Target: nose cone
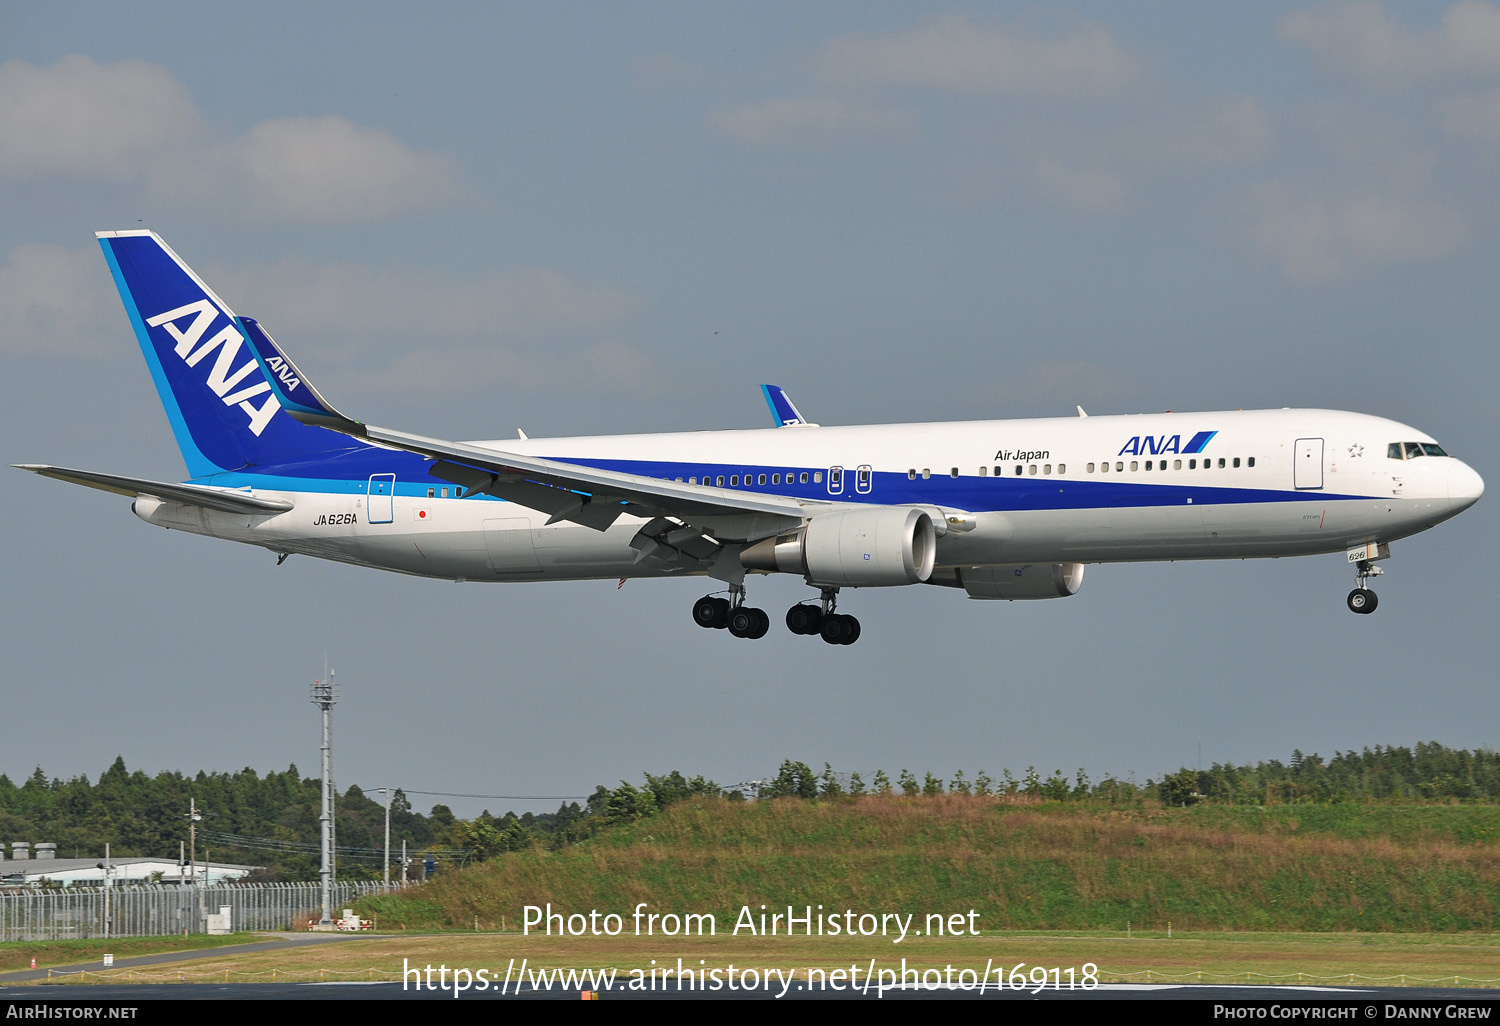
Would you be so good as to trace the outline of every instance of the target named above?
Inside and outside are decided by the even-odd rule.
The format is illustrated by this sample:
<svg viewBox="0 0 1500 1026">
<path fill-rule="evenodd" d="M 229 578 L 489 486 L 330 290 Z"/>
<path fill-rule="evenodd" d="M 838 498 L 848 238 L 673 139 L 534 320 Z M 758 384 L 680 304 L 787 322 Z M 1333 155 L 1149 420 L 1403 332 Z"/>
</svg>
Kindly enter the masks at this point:
<svg viewBox="0 0 1500 1026">
<path fill-rule="evenodd" d="M 1448 490 L 1450 501 L 1455 506 L 1454 513 L 1466 509 L 1478 501 L 1484 490 L 1484 483 L 1479 474 L 1466 464 L 1455 459 L 1448 473 Z"/>
</svg>

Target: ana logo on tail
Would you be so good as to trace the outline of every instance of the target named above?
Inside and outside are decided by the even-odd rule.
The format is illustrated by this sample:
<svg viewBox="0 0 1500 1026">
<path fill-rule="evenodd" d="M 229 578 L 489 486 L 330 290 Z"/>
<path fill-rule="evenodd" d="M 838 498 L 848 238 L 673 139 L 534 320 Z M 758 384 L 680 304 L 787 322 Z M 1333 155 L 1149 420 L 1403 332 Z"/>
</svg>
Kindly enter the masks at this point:
<svg viewBox="0 0 1500 1026">
<path fill-rule="evenodd" d="M 146 323 L 152 327 L 163 327 L 176 342 L 175 352 L 190 367 L 197 367 L 214 349 L 219 350 L 207 378 L 208 387 L 228 406 L 237 406 L 249 416 L 249 430 L 258 437 L 281 407 L 269 384 L 256 372 L 259 366 L 253 355 L 249 355 L 245 363 L 231 371 L 244 339 L 232 322 L 202 342 L 221 312 L 207 298 L 202 300 L 150 317 Z M 194 318 L 185 330 L 176 323 L 190 315 Z M 249 400 L 265 394 L 265 400 L 258 408 Z M 236 391 L 236 386 L 253 375 L 253 382 Z"/>
</svg>

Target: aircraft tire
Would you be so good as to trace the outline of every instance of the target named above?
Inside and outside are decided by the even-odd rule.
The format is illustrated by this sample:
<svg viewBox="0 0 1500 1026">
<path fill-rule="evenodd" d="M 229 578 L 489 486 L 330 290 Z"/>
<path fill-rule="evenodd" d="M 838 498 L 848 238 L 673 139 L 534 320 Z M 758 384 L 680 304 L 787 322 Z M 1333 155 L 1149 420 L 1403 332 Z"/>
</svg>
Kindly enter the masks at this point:
<svg viewBox="0 0 1500 1026">
<path fill-rule="evenodd" d="M 804 604 L 796 604 L 787 611 L 785 620 L 788 630 L 795 635 L 811 635 L 819 633 L 822 618 L 820 609 L 816 606 Z"/>
<path fill-rule="evenodd" d="M 861 625 L 857 618 L 851 615 L 845 617 L 848 623 L 849 632 L 845 638 L 839 643 L 845 645 L 852 645 L 859 639 L 861 632 Z"/>
<path fill-rule="evenodd" d="M 703 628 L 723 628 L 727 626 L 729 609 L 727 600 L 706 595 L 695 603 L 693 609 L 693 620 Z"/>
<path fill-rule="evenodd" d="M 1348 608 L 1353 612 L 1361 614 L 1370 614 L 1377 608 L 1378 598 L 1374 592 L 1368 589 L 1356 588 L 1350 592 L 1347 598 Z"/>
<path fill-rule="evenodd" d="M 753 640 L 762 638 L 767 634 L 770 628 L 770 619 L 768 615 L 765 611 L 757 608 L 750 611 L 755 614 L 755 625 L 751 632 L 745 636 Z"/>
<path fill-rule="evenodd" d="M 839 645 L 847 643 L 845 639 L 851 631 L 848 621 L 853 618 L 840 614 L 831 614 L 823 618 L 819 632 L 826 643 L 833 645 Z"/>
<path fill-rule="evenodd" d="M 745 638 L 753 637 L 755 629 L 759 626 L 759 619 L 756 615 L 759 611 L 750 607 L 742 606 L 729 612 L 727 626 L 729 631 L 734 637 Z"/>
</svg>

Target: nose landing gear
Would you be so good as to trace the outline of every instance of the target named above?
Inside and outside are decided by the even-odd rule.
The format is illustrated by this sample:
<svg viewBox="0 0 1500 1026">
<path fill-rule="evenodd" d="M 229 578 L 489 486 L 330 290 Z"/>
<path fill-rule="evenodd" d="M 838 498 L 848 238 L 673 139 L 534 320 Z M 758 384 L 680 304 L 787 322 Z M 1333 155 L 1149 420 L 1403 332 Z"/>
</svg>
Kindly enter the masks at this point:
<svg viewBox="0 0 1500 1026">
<path fill-rule="evenodd" d="M 1375 592 L 1365 587 L 1370 578 L 1382 575 L 1384 570 L 1369 559 L 1355 560 L 1357 587 L 1348 594 L 1346 602 L 1349 609 L 1353 612 L 1361 614 L 1370 614 L 1377 608 L 1378 598 Z"/>
</svg>

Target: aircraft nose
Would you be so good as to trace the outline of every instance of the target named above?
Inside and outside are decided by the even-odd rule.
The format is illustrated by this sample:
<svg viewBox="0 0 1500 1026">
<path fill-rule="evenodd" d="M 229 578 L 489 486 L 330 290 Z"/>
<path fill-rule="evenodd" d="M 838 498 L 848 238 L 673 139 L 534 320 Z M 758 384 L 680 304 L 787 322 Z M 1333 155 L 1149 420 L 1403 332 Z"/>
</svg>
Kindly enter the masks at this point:
<svg viewBox="0 0 1500 1026">
<path fill-rule="evenodd" d="M 1466 509 L 1474 504 L 1481 496 L 1484 490 L 1484 483 L 1479 474 L 1465 463 L 1455 460 L 1449 470 L 1448 479 L 1448 490 L 1450 501 L 1456 505 L 1458 510 Z"/>
</svg>

